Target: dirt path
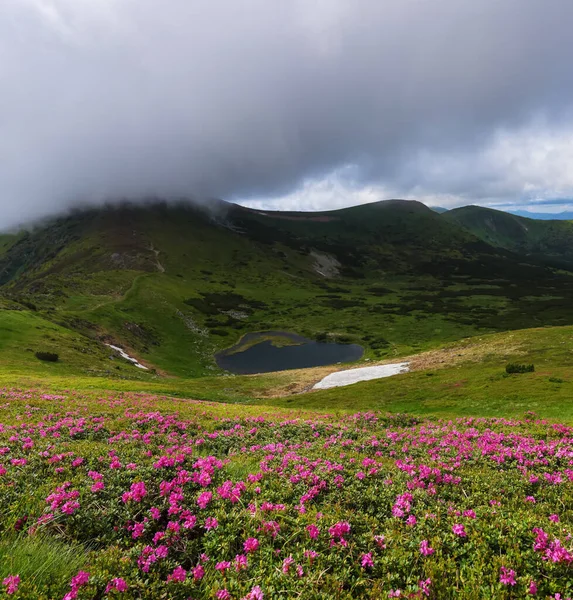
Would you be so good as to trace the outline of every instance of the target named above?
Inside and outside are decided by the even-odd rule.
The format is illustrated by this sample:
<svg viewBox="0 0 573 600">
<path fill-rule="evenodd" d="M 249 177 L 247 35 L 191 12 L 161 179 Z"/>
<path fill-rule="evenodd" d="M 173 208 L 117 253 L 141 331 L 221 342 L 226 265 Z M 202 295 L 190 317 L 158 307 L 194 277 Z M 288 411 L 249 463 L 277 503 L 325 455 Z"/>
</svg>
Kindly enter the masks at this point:
<svg viewBox="0 0 573 600">
<path fill-rule="evenodd" d="M 156 265 L 159 272 L 163 273 L 165 272 L 165 268 L 164 267 L 159 260 L 159 258 L 160 250 L 154 248 L 153 242 L 152 244 L 151 242 L 150 249 L 155 255 L 156 259 Z"/>
</svg>

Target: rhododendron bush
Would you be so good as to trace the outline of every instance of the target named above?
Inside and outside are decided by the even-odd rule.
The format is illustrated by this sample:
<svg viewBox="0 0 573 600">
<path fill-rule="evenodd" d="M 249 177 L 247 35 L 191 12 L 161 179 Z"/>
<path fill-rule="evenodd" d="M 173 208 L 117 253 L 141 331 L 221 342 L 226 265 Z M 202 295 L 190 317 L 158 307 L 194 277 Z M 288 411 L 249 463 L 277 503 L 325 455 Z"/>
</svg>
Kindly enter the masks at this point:
<svg viewBox="0 0 573 600">
<path fill-rule="evenodd" d="M 21 598 L 267 599 L 274 598 L 565 598 L 573 596 L 573 428 L 541 421 L 531 414 L 520 420 L 466 418 L 451 422 L 367 413 L 339 416 L 268 411 L 132 394 L 85 396 L 73 393 L 49 395 L 36 391 L 1 390 L 0 395 L 0 539 L 24 539 L 37 536 L 84 548 L 83 567 L 72 576 L 38 587 L 34 574 L 3 563 L 0 595 Z"/>
</svg>

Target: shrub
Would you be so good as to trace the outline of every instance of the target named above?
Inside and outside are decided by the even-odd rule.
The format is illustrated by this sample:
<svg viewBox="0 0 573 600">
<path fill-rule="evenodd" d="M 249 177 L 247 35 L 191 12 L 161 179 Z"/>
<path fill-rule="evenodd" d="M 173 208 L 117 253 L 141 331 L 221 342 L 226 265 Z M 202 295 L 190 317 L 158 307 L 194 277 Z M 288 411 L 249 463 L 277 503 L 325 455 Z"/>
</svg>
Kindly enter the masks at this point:
<svg viewBox="0 0 573 600">
<path fill-rule="evenodd" d="M 212 335 L 223 336 L 228 336 L 229 334 L 229 332 L 225 330 L 216 328 L 212 329 L 211 328 L 210 332 Z"/>
<path fill-rule="evenodd" d="M 35 353 L 36 358 L 43 361 L 52 362 L 57 362 L 60 356 L 56 353 L 39 351 Z"/>
<path fill-rule="evenodd" d="M 534 364 L 527 364 L 509 363 L 506 367 L 506 373 L 511 374 L 518 374 L 523 373 L 534 372 Z"/>
</svg>

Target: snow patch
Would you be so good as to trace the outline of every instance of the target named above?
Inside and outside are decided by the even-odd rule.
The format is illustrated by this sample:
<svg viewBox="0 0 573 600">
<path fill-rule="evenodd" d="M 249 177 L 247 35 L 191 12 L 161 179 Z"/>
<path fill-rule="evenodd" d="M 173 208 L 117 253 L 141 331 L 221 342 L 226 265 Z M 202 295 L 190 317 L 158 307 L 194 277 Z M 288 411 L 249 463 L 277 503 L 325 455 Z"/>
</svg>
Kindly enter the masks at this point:
<svg viewBox="0 0 573 600">
<path fill-rule="evenodd" d="M 137 367 L 141 369 L 148 370 L 148 368 L 141 364 L 134 358 L 129 356 L 124 350 L 117 346 L 110 344 L 104 344 L 117 352 L 125 359 L 132 363 Z"/>
<path fill-rule="evenodd" d="M 388 377 L 399 374 L 409 372 L 409 362 L 398 363 L 358 368 L 335 372 L 328 375 L 313 386 L 313 389 L 326 389 L 354 384 L 358 382 Z"/>
</svg>

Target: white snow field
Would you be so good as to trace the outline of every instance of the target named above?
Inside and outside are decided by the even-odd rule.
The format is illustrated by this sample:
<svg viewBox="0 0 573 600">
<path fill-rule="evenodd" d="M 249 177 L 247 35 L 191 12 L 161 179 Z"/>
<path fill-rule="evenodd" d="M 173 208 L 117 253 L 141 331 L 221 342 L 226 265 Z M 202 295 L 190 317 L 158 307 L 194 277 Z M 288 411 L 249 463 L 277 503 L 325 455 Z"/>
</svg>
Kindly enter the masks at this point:
<svg viewBox="0 0 573 600">
<path fill-rule="evenodd" d="M 328 375 L 313 386 L 313 389 L 326 389 L 354 384 L 358 382 L 388 377 L 409 371 L 409 362 L 398 363 L 359 368 L 335 372 Z"/>
<path fill-rule="evenodd" d="M 129 361 L 137 367 L 141 369 L 148 370 L 148 368 L 141 364 L 134 358 L 129 356 L 124 350 L 117 346 L 110 344 L 104 344 L 117 352 L 125 359 Z"/>
</svg>

